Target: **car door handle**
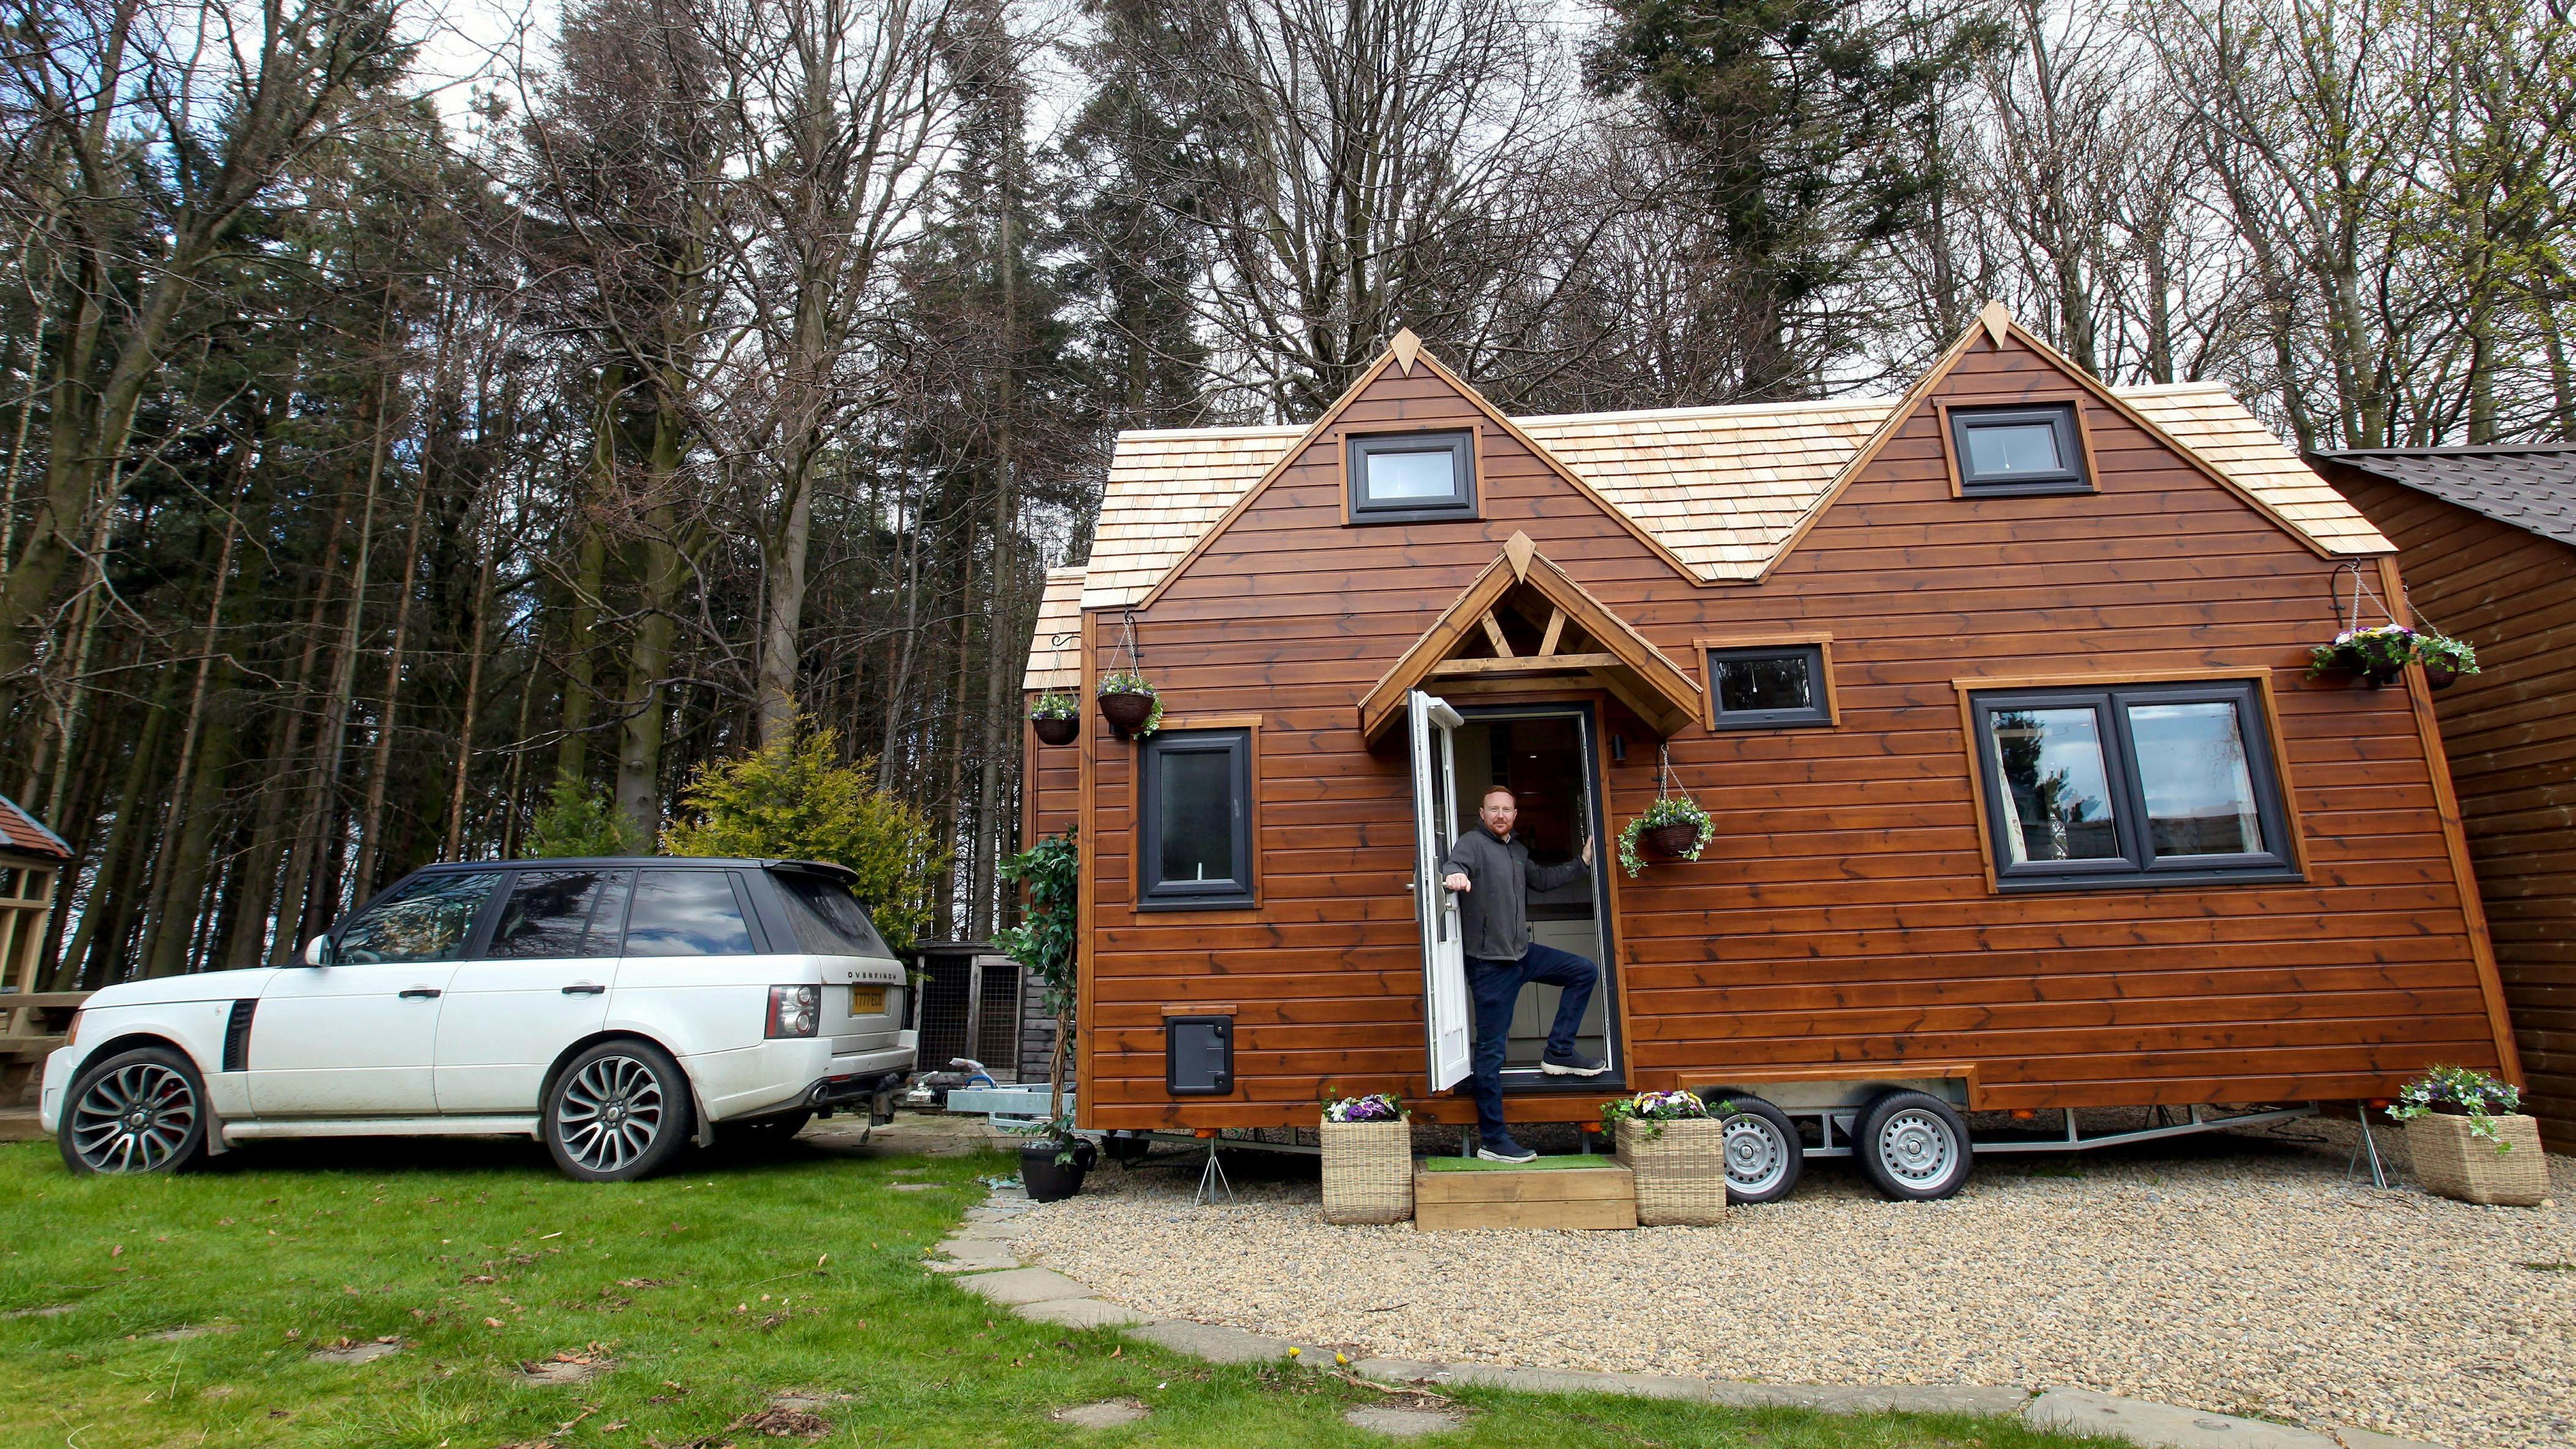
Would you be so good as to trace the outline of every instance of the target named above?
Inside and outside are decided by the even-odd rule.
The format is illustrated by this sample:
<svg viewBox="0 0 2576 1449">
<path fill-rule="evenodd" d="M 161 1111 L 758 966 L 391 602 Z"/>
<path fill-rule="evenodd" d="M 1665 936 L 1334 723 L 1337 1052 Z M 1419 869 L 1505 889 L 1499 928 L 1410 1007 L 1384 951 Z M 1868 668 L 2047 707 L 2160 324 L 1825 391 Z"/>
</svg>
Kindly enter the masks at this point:
<svg viewBox="0 0 2576 1449">
<path fill-rule="evenodd" d="M 561 987 L 561 993 L 567 995 L 596 995 L 603 994 L 607 988 L 603 985 L 592 983 L 577 983 Z"/>
<path fill-rule="evenodd" d="M 430 999 L 440 997 L 442 993 L 438 988 L 415 987 L 398 991 L 398 999 Z"/>
</svg>

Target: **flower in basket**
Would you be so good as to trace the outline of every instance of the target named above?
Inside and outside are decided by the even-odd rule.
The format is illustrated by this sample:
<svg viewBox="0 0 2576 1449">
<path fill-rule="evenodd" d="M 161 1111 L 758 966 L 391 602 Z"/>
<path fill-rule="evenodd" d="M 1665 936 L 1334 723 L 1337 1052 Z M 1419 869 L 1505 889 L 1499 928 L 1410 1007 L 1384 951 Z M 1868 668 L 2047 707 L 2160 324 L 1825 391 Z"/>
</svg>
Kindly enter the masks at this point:
<svg viewBox="0 0 2576 1449">
<path fill-rule="evenodd" d="M 1324 1121 L 1335 1123 L 1372 1123 L 1404 1120 L 1409 1114 L 1396 1097 L 1383 1092 L 1342 1098 L 1328 1103 L 1323 1108 Z"/>
<path fill-rule="evenodd" d="M 2386 1110 L 2391 1117 L 2402 1122 L 2435 1113 L 2467 1116 L 2471 1135 L 2492 1142 L 2500 1154 L 2513 1150 L 2497 1131 L 2496 1117 L 2518 1113 L 2520 1104 L 2518 1089 L 2486 1074 L 2462 1067 L 2435 1065 L 2401 1089 L 2397 1103 Z"/>
<path fill-rule="evenodd" d="M 1710 818 L 1706 811 L 1686 796 L 1671 795 L 1658 798 L 1646 810 L 1623 827 L 1619 835 L 1618 854 L 1623 868 L 1632 879 L 1642 874 L 1647 865 L 1639 853 L 1640 840 L 1647 833 L 1666 826 L 1687 825 L 1696 827 L 1689 846 L 1673 853 L 1680 859 L 1696 862 L 1710 837 Z"/>
<path fill-rule="evenodd" d="M 1030 706 L 1028 713 L 1030 719 L 1058 719 L 1070 720 L 1078 718 L 1079 708 L 1077 699 L 1068 692 L 1050 690 L 1041 694 Z"/>
<path fill-rule="evenodd" d="M 2417 659 L 2429 669 L 2443 668 L 2455 675 L 2480 673 L 2473 647 L 2467 642 L 2425 629 L 2417 634 Z"/>
<path fill-rule="evenodd" d="M 2338 634 L 2331 644 L 2316 646 L 2311 652 L 2310 676 L 2337 671 L 2390 676 L 2418 657 L 2416 631 L 2394 623 L 2365 629 L 2346 630 Z"/>
<path fill-rule="evenodd" d="M 1113 696 L 1142 696 L 1152 701 L 1150 713 L 1130 731 L 1138 738 L 1148 737 L 1160 728 L 1164 717 L 1164 710 L 1156 687 L 1138 670 L 1127 668 L 1107 671 L 1101 677 L 1096 693 L 1105 703 Z M 1112 722 L 1116 723 L 1116 715 L 1111 715 Z"/>
<path fill-rule="evenodd" d="M 1615 1134 L 1618 1122 L 1633 1121 L 1648 1124 L 1646 1136 L 1659 1135 L 1660 1128 L 1653 1125 L 1664 1121 L 1703 1118 L 1713 1115 L 1705 1101 L 1695 1093 L 1684 1089 L 1660 1092 L 1643 1092 L 1604 1103 L 1600 1111 L 1604 1130 Z M 1721 1111 L 1731 1104 L 1720 1103 Z"/>
</svg>

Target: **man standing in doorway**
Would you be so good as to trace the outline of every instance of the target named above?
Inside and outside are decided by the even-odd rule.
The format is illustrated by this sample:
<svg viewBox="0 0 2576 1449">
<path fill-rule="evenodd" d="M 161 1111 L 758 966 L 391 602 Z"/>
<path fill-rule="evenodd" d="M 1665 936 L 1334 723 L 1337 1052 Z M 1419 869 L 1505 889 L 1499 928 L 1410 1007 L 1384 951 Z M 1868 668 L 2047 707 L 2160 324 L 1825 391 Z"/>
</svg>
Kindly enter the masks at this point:
<svg viewBox="0 0 2576 1449">
<path fill-rule="evenodd" d="M 1503 1121 L 1501 1080 L 1510 1026 L 1522 988 L 1534 982 L 1559 986 L 1562 993 L 1539 1068 L 1545 1074 L 1587 1077 L 1601 1075 L 1607 1064 L 1575 1050 L 1576 1035 L 1599 978 L 1599 966 L 1586 958 L 1532 941 L 1527 916 L 1529 894 L 1566 885 L 1589 874 L 1593 851 L 1587 838 L 1578 860 L 1547 867 L 1532 866 L 1527 845 L 1513 835 L 1518 809 L 1512 790 L 1496 784 L 1481 799 L 1479 827 L 1458 839 L 1442 864 L 1444 888 L 1458 894 L 1468 981 L 1474 1002 L 1475 1024 L 1472 1082 L 1478 1117 L 1480 1159 L 1526 1163 L 1537 1155 L 1512 1139 Z"/>
</svg>

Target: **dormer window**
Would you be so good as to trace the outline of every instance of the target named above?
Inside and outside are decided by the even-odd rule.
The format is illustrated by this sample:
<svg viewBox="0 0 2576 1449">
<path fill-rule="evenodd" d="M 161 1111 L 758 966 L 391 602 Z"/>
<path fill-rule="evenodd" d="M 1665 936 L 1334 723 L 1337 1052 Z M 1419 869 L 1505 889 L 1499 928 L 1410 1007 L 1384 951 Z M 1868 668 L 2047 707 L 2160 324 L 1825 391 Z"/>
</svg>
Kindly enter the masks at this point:
<svg viewBox="0 0 2576 1449">
<path fill-rule="evenodd" d="M 1961 496 L 2018 495 L 2090 492 L 2093 488 L 2086 472 L 2083 444 L 2072 402 L 2033 406 L 1952 408 L 1947 411 Z"/>
<path fill-rule="evenodd" d="M 1472 519 L 1476 517 L 1473 434 L 1461 431 L 1351 437 L 1348 443 L 1349 517 L 1354 524 L 1442 519 Z"/>
</svg>

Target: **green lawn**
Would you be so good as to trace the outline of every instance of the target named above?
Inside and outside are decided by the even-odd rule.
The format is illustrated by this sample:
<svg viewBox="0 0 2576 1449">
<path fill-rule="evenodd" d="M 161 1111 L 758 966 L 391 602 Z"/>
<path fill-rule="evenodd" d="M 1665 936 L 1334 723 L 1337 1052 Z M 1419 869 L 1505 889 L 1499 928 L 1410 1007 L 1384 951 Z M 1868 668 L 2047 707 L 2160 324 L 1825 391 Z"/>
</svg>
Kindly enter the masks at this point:
<svg viewBox="0 0 2576 1449">
<path fill-rule="evenodd" d="M 532 1149 L 490 1143 L 270 1145 L 220 1170 L 174 1179 L 73 1179 L 47 1144 L 0 1146 L 0 1445 L 141 1446 L 690 1446 L 796 1444 L 741 1424 L 786 1390 L 810 1392 L 833 1445 L 1388 1445 L 1337 1417 L 1379 1392 L 1293 1368 L 1211 1368 L 1114 1335 L 1027 1324 L 920 1270 L 922 1254 L 982 1193 L 977 1176 L 1008 1169 L 1002 1157 L 865 1159 L 792 1149 L 778 1159 L 699 1157 L 685 1174 L 608 1188 L 560 1180 Z M 1470 1422 L 1438 1445 L 2068 1446 L 2007 1421 L 1732 1411 L 1641 1401 L 1458 1391 Z M 1085 1431 L 1050 1421 L 1052 1409 L 1121 1395 L 1144 1400 L 1152 1416 L 1128 1428 Z M 605 1357 L 614 1367 L 586 1384 L 530 1385 L 520 1367 L 560 1355 Z M 316 1346 L 401 1339 L 402 1352 L 357 1366 L 316 1361 Z"/>
</svg>

